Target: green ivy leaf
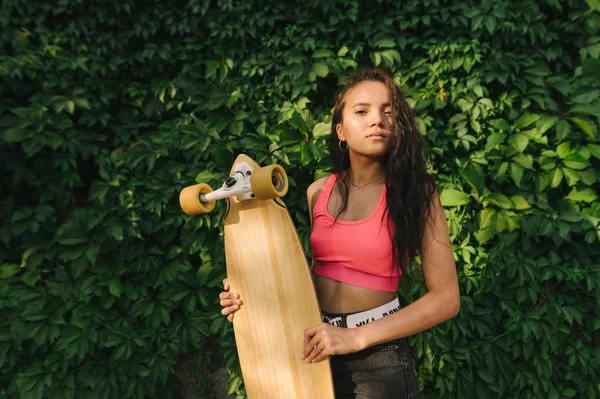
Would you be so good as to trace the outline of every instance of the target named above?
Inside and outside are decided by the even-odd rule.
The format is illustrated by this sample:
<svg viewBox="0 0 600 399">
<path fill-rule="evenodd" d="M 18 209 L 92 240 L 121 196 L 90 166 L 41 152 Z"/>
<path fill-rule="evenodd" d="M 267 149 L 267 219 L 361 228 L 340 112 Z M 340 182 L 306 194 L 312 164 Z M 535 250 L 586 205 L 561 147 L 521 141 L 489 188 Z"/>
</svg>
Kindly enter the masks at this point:
<svg viewBox="0 0 600 399">
<path fill-rule="evenodd" d="M 22 275 L 22 281 L 27 285 L 31 287 L 34 287 L 41 277 L 39 271 L 28 271 Z"/>
<path fill-rule="evenodd" d="M 0 269 L 0 279 L 6 279 L 16 274 L 20 271 L 20 269 L 19 265 L 15 264 L 3 264 L 1 268 Z"/>
<path fill-rule="evenodd" d="M 570 398 L 575 397 L 577 394 L 579 392 L 571 388 L 567 388 L 562 391 L 562 395 L 565 397 Z"/>
<path fill-rule="evenodd" d="M 292 64 L 286 67 L 282 72 L 283 76 L 289 76 L 295 80 L 297 80 L 301 77 L 304 70 L 303 64 L 299 64 L 295 63 L 297 64 Z"/>
<path fill-rule="evenodd" d="M 546 188 L 551 182 L 551 180 L 554 174 L 554 171 L 539 171 L 541 172 L 537 173 L 535 177 L 536 181 L 536 191 L 541 192 L 543 192 Z"/>
<path fill-rule="evenodd" d="M 522 134 L 517 134 L 509 136 L 509 142 L 521 153 L 525 150 L 529 142 L 529 138 L 526 135 Z"/>
<path fill-rule="evenodd" d="M 240 387 L 242 383 L 242 381 L 241 376 L 235 376 L 228 381 L 227 388 L 228 395 L 231 395 L 235 393 Z"/>
<path fill-rule="evenodd" d="M 571 151 L 571 143 L 569 142 L 564 142 L 557 146 L 556 151 L 556 153 L 559 157 L 564 159 Z"/>
<path fill-rule="evenodd" d="M 469 195 L 463 192 L 453 189 L 444 189 L 440 196 L 441 203 L 445 206 L 458 206 L 466 204 L 470 201 Z"/>
<path fill-rule="evenodd" d="M 169 325 L 170 319 L 170 315 L 168 310 L 164 307 L 160 307 L 162 323 L 165 325 Z"/>
<path fill-rule="evenodd" d="M 510 175 L 513 180 L 518 187 L 520 186 L 524 171 L 523 167 L 521 165 L 511 161 L 510 166 Z"/>
<path fill-rule="evenodd" d="M 585 147 L 591 154 L 593 156 L 597 159 L 600 159 L 600 145 L 594 144 L 587 144 Z"/>
<path fill-rule="evenodd" d="M 110 294 L 114 296 L 119 297 L 121 296 L 121 282 L 119 278 L 118 277 L 114 277 L 109 281 L 108 286 Z"/>
<path fill-rule="evenodd" d="M 386 64 L 390 67 L 401 64 L 401 57 L 397 50 L 385 50 L 381 52 L 381 55 Z"/>
<path fill-rule="evenodd" d="M 576 117 L 572 117 L 568 119 L 573 122 L 587 135 L 590 140 L 595 140 L 595 133 L 596 127 L 594 123 L 588 120 L 582 118 Z"/>
<path fill-rule="evenodd" d="M 490 123 L 494 128 L 505 131 L 509 131 L 510 130 L 510 126 L 506 120 L 502 119 L 494 119 L 490 121 Z M 503 136 L 506 137 L 505 133 Z"/>
<path fill-rule="evenodd" d="M 319 58 L 328 58 L 333 57 L 333 52 L 329 50 L 325 49 L 320 49 L 318 50 L 317 50 L 313 53 L 312 58 L 318 59 Z"/>
<path fill-rule="evenodd" d="M 582 191 L 578 191 L 575 186 L 566 198 L 577 202 L 581 201 L 583 202 L 590 203 L 597 200 L 598 196 L 593 189 L 589 188 L 583 189 Z"/>
<path fill-rule="evenodd" d="M 88 240 L 86 236 L 82 231 L 78 225 L 74 224 L 65 224 L 58 229 L 57 234 L 57 241 L 64 245 L 74 245 L 87 242 Z"/>
<path fill-rule="evenodd" d="M 87 99 L 79 98 L 74 98 L 73 100 L 75 104 L 75 105 L 86 110 L 91 110 L 91 108 Z"/>
<path fill-rule="evenodd" d="M 522 196 L 512 196 L 510 197 L 514 205 L 514 209 L 520 210 L 529 209 L 530 205 L 526 199 Z"/>
<path fill-rule="evenodd" d="M 64 104 L 66 104 L 67 111 L 71 114 L 73 114 L 75 107 L 75 103 L 72 101 L 68 101 Z"/>
<path fill-rule="evenodd" d="M 462 66 L 464 59 L 461 57 L 453 57 L 451 61 L 451 66 L 452 70 L 456 70 L 460 68 Z"/>
<path fill-rule="evenodd" d="M 496 383 L 496 379 L 494 378 L 490 372 L 484 369 L 481 369 L 477 370 L 478 375 L 488 384 L 493 385 Z"/>
<path fill-rule="evenodd" d="M 382 39 L 375 43 L 375 47 L 378 48 L 392 48 L 396 47 L 396 44 L 394 40 L 389 38 L 385 39 Z"/>
<path fill-rule="evenodd" d="M 457 114 L 450 118 L 449 122 L 452 124 L 455 124 L 459 122 L 467 119 L 467 117 L 463 114 Z"/>
<path fill-rule="evenodd" d="M 123 226 L 120 224 L 114 224 L 111 232 L 114 239 L 115 239 L 118 241 L 122 241 L 124 237 L 123 234 Z"/>
<path fill-rule="evenodd" d="M 552 178 L 551 187 L 554 188 L 558 187 L 558 186 L 561 182 L 563 178 L 563 173 L 561 169 L 559 168 L 558 168 L 554 170 Z"/>
<path fill-rule="evenodd" d="M 375 67 L 379 66 L 381 62 L 382 61 L 380 52 L 373 52 L 369 54 L 372 62 Z"/>
<path fill-rule="evenodd" d="M 491 203 L 501 208 L 506 209 L 512 209 L 513 207 L 513 202 L 505 195 L 501 193 L 491 193 L 487 195 L 486 200 L 487 200 Z"/>
<path fill-rule="evenodd" d="M 319 137 L 329 135 L 331 132 L 331 123 L 326 123 L 320 122 L 322 123 L 317 123 L 314 127 L 312 133 L 313 137 Z"/>
<path fill-rule="evenodd" d="M 86 251 L 86 256 L 92 265 L 95 265 L 99 252 L 100 248 L 99 244 L 93 243 L 88 246 L 88 247 Z"/>
<path fill-rule="evenodd" d="M 316 75 L 323 78 L 327 76 L 329 72 L 329 69 L 326 63 L 320 62 L 318 62 L 312 65 L 314 72 L 315 70 Z"/>
<path fill-rule="evenodd" d="M 537 121 L 536 125 L 538 133 L 541 135 L 545 134 L 549 129 L 556 125 L 558 121 L 558 117 L 554 116 L 543 116 Z"/>
<path fill-rule="evenodd" d="M 489 151 L 494 148 L 498 145 L 503 143 L 507 136 L 506 134 L 502 133 L 494 133 L 488 137 L 487 143 L 485 148 L 486 152 Z"/>
<path fill-rule="evenodd" d="M 305 121 L 302 117 L 298 112 L 294 112 L 291 119 L 289 120 L 290 124 L 298 129 L 304 134 L 308 134 L 308 127 Z"/>
<path fill-rule="evenodd" d="M 600 11 L 600 0 L 586 0 L 586 1 L 590 8 L 591 8 L 597 11 Z"/>
<path fill-rule="evenodd" d="M 556 141 L 559 142 L 561 141 L 570 135 L 571 130 L 571 126 L 566 120 L 562 120 L 558 123 Z"/>
<path fill-rule="evenodd" d="M 3 138 L 6 143 L 14 143 L 21 142 L 29 138 L 30 134 L 28 130 L 20 128 L 11 128 L 4 131 Z"/>
<path fill-rule="evenodd" d="M 480 227 L 481 229 L 485 229 L 490 227 L 495 224 L 495 222 L 497 215 L 497 211 L 492 208 L 485 208 L 481 211 L 480 216 Z"/>
<path fill-rule="evenodd" d="M 522 129 L 527 127 L 537 121 L 540 117 L 541 116 L 537 114 L 533 114 L 525 113 L 519 117 L 515 123 L 515 127 Z"/>
<path fill-rule="evenodd" d="M 564 164 L 568 167 L 572 169 L 579 170 L 584 169 L 589 166 L 589 161 L 580 155 L 578 154 L 573 154 L 566 156 L 563 161 Z"/>
<path fill-rule="evenodd" d="M 512 158 L 513 161 L 518 164 L 524 168 L 529 169 L 533 169 L 533 158 L 531 155 L 519 154 Z"/>
<path fill-rule="evenodd" d="M 483 193 L 485 185 L 484 177 L 484 173 L 482 169 L 479 165 L 475 164 L 470 164 L 464 169 L 460 169 L 460 174 L 471 187 L 477 196 L 478 197 Z"/>
<path fill-rule="evenodd" d="M 224 179 L 224 175 L 223 173 L 219 173 L 208 171 L 209 170 L 204 170 L 198 174 L 194 180 L 198 183 L 208 183 L 214 180 Z"/>
</svg>

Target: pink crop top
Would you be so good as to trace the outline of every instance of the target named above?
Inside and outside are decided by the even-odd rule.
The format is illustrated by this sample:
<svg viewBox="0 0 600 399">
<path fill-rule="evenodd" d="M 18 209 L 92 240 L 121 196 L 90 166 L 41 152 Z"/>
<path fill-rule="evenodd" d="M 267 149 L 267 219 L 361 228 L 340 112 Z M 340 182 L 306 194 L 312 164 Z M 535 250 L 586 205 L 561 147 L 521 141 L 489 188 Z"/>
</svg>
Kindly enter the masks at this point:
<svg viewBox="0 0 600 399">
<path fill-rule="evenodd" d="M 315 262 L 315 274 L 353 285 L 375 290 L 393 292 L 397 290 L 401 273 L 393 262 L 392 258 L 391 223 L 387 223 L 386 188 L 385 183 L 378 203 L 372 214 L 366 218 L 358 221 L 349 221 L 337 220 L 328 212 L 327 206 L 337 175 L 332 175 L 327 179 L 313 210 L 313 230 L 310 238 L 312 254 Z"/>
</svg>

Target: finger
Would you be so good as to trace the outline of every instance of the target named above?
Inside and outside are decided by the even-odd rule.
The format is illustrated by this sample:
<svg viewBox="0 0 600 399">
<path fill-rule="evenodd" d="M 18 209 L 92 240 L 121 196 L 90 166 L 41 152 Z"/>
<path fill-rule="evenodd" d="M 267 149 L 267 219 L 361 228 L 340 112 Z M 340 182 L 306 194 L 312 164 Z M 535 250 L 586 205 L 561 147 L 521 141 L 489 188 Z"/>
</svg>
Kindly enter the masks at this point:
<svg viewBox="0 0 600 399">
<path fill-rule="evenodd" d="M 318 332 L 323 331 L 327 328 L 332 326 L 327 323 L 322 323 L 318 325 L 305 330 L 304 335 L 304 340 L 302 350 L 303 352 L 303 356 L 307 356 L 310 351 L 307 347 L 309 342 Z"/>
<path fill-rule="evenodd" d="M 305 348 L 304 355 L 306 362 L 311 362 L 323 349 L 323 343 L 321 343 L 321 339 L 315 335 L 307 344 Z"/>
<path fill-rule="evenodd" d="M 326 355 L 323 350 L 323 352 L 319 353 L 311 362 L 312 363 L 317 363 L 322 361 L 326 359 L 330 355 Z"/>
<path fill-rule="evenodd" d="M 311 337 L 308 336 L 306 332 L 305 331 L 302 347 L 302 355 L 303 359 L 305 357 L 305 353 L 306 347 L 308 343 L 309 342 Z"/>
<path fill-rule="evenodd" d="M 219 294 L 219 298 L 222 299 L 228 299 L 230 298 L 237 299 L 240 297 L 238 293 L 232 292 L 222 292 Z"/>
<path fill-rule="evenodd" d="M 329 326 L 328 325 L 327 323 L 322 323 L 320 324 L 312 327 L 305 330 L 304 333 L 304 345 L 302 346 L 306 346 L 309 340 L 313 338 L 318 332 L 323 330 L 323 325 Z"/>
<path fill-rule="evenodd" d="M 219 294 L 219 298 L 222 299 L 227 299 L 231 297 L 231 293 L 229 292 L 222 292 Z"/>
<path fill-rule="evenodd" d="M 313 353 L 316 353 L 316 355 L 312 357 L 312 360 L 308 360 L 312 363 L 316 363 L 320 362 L 333 355 L 334 351 L 330 344 L 328 344 L 326 340 L 322 340 L 317 346 L 317 350 L 313 350 Z"/>
<path fill-rule="evenodd" d="M 320 348 L 318 344 L 315 348 L 315 346 L 312 347 L 312 349 L 308 355 L 305 360 L 308 363 L 313 363 L 316 358 L 323 352 Z"/>
<path fill-rule="evenodd" d="M 239 305 L 233 305 L 235 306 L 226 307 L 221 310 L 222 315 L 224 315 L 226 316 L 238 310 L 239 309 Z"/>
<path fill-rule="evenodd" d="M 241 299 L 224 299 L 220 300 L 220 305 L 223 306 L 227 306 L 240 305 L 243 303 Z"/>
<path fill-rule="evenodd" d="M 310 341 L 313 337 L 315 333 L 313 331 L 312 333 L 309 331 L 313 330 L 312 328 L 310 329 L 305 330 L 304 334 L 304 338 L 302 348 L 302 355 L 303 359 L 307 356 L 310 351 L 308 346 Z"/>
<path fill-rule="evenodd" d="M 220 305 L 225 307 L 226 306 L 232 306 L 236 304 L 234 299 L 221 299 L 220 301 Z"/>
<path fill-rule="evenodd" d="M 225 290 L 228 291 L 230 288 L 228 281 L 228 280 L 226 277 L 223 281 L 223 285 Z"/>
<path fill-rule="evenodd" d="M 235 313 L 232 313 L 227 316 L 227 320 L 230 322 L 233 322 L 234 314 Z"/>
</svg>

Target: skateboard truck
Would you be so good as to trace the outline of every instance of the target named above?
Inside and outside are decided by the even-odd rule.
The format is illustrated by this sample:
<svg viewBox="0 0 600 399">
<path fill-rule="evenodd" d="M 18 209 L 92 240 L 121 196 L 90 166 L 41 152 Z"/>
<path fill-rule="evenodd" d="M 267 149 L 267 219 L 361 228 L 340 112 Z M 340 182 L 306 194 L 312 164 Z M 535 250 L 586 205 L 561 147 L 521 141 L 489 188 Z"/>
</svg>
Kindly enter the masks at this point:
<svg viewBox="0 0 600 399">
<path fill-rule="evenodd" d="M 252 192 L 251 182 L 252 168 L 245 162 L 236 165 L 234 171 L 233 175 L 228 177 L 222 187 L 215 191 L 205 194 L 200 194 L 199 198 L 201 202 L 205 203 L 233 196 L 237 196 L 238 200 L 242 201 L 254 198 L 255 196 Z"/>
<path fill-rule="evenodd" d="M 186 187 L 180 192 L 180 205 L 186 214 L 195 215 L 207 213 L 213 210 L 216 200 L 236 196 L 240 202 L 251 199 L 267 200 L 284 196 L 288 189 L 288 179 L 285 171 L 279 164 L 274 164 L 263 167 L 254 168 L 245 161 L 235 165 L 232 175 L 228 177 L 222 186 L 214 192 L 209 185 L 204 183 Z"/>
</svg>

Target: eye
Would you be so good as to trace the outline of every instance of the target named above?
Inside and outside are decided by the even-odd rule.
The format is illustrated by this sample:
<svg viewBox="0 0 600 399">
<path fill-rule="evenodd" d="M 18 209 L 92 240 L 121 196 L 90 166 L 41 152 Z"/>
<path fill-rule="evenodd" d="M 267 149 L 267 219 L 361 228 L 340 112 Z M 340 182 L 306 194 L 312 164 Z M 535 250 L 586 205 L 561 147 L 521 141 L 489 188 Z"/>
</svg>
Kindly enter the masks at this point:
<svg viewBox="0 0 600 399">
<path fill-rule="evenodd" d="M 366 111 L 364 110 L 359 110 L 355 113 L 361 115 L 367 114 L 366 113 Z"/>
<path fill-rule="evenodd" d="M 392 111 L 391 110 L 388 110 L 384 111 L 384 114 L 388 116 L 391 116 L 392 115 Z"/>
</svg>

